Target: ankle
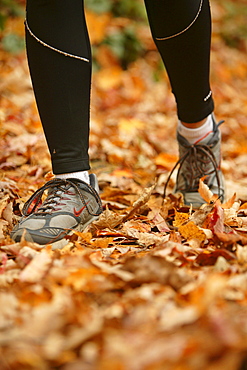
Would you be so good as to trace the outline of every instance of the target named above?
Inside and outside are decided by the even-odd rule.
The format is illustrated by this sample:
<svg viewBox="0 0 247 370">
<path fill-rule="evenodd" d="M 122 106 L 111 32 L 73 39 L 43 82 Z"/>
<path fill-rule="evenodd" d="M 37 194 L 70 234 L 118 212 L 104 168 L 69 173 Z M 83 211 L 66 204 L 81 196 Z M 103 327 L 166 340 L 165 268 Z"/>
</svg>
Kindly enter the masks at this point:
<svg viewBox="0 0 247 370">
<path fill-rule="evenodd" d="M 89 184 L 90 182 L 89 175 L 88 171 L 77 171 L 79 172 L 74 172 L 63 174 L 57 174 L 56 177 L 57 178 L 65 179 L 70 178 L 75 178 L 85 182 Z"/>
<path fill-rule="evenodd" d="M 207 116 L 206 118 L 200 121 L 193 123 L 188 123 L 181 121 L 180 121 L 182 125 L 188 128 L 192 129 L 201 127 L 207 120 Z"/>
<path fill-rule="evenodd" d="M 212 116 L 212 114 L 210 114 L 207 118 L 201 121 L 196 123 L 199 126 L 195 127 L 191 127 L 191 123 L 189 127 L 184 125 L 183 123 L 179 121 L 177 129 L 179 134 L 185 138 L 190 144 L 193 144 L 202 138 L 213 130 L 214 124 L 214 120 Z"/>
</svg>

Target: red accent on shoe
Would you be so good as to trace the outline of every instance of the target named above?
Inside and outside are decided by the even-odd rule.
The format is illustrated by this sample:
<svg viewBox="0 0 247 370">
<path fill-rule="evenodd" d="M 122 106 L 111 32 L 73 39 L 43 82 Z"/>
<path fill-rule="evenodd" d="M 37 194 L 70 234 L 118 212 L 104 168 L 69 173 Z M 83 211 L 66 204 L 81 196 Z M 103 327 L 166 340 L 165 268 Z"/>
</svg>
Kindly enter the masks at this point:
<svg viewBox="0 0 247 370">
<path fill-rule="evenodd" d="M 82 212 L 90 202 L 89 200 L 86 204 L 87 205 L 85 205 L 80 209 L 77 211 L 74 207 L 74 213 L 75 217 L 79 217 Z"/>
</svg>

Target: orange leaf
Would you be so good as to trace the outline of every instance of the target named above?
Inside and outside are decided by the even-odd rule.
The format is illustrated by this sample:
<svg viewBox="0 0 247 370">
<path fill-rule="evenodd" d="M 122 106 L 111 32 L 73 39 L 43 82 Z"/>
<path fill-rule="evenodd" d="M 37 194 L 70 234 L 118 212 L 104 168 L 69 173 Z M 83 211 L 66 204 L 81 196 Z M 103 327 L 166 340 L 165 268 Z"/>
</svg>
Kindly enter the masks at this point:
<svg viewBox="0 0 247 370">
<path fill-rule="evenodd" d="M 188 213 L 184 213 L 175 211 L 175 217 L 173 222 L 173 226 L 175 227 L 179 227 L 183 225 L 184 223 L 188 221 L 189 218 L 189 214 Z"/>
<path fill-rule="evenodd" d="M 199 193 L 201 196 L 205 201 L 205 202 L 210 203 L 210 202 L 212 199 L 214 195 L 207 185 L 203 182 L 203 179 L 200 179 L 199 184 L 199 190 L 198 188 Z"/>
<path fill-rule="evenodd" d="M 172 154 L 166 153 L 160 153 L 155 159 L 154 161 L 156 165 L 156 166 L 160 166 L 163 167 L 168 170 L 171 170 L 174 165 L 176 162 L 178 158 L 177 156 Z"/>
<path fill-rule="evenodd" d="M 187 240 L 196 239 L 202 242 L 206 239 L 206 236 L 204 232 L 197 226 L 195 224 L 192 220 L 185 225 L 180 226 L 179 229 L 180 234 Z"/>
<path fill-rule="evenodd" d="M 110 22 L 111 18 L 111 17 L 108 13 L 100 14 L 96 14 L 87 10 L 86 13 L 87 25 L 89 30 L 90 38 L 92 44 L 101 42 L 105 37 L 106 33 L 106 28 Z"/>
</svg>

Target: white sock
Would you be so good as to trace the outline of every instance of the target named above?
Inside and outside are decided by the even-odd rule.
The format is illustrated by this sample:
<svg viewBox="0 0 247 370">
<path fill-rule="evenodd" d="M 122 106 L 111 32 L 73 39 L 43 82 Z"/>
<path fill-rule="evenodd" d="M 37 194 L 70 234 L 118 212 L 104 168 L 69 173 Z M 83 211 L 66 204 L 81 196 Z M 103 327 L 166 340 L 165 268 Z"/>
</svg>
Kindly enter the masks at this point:
<svg viewBox="0 0 247 370">
<path fill-rule="evenodd" d="M 76 178 L 81 180 L 89 184 L 90 184 L 89 174 L 88 171 L 80 171 L 76 172 L 68 173 L 64 174 L 60 174 L 56 175 L 56 178 L 64 179 L 71 178 Z"/>
<path fill-rule="evenodd" d="M 212 114 L 210 114 L 204 124 L 198 128 L 189 128 L 185 127 L 179 120 L 177 129 L 180 135 L 184 137 L 191 144 L 193 144 L 197 141 L 202 138 L 206 135 L 211 131 L 213 130 L 213 121 Z"/>
</svg>

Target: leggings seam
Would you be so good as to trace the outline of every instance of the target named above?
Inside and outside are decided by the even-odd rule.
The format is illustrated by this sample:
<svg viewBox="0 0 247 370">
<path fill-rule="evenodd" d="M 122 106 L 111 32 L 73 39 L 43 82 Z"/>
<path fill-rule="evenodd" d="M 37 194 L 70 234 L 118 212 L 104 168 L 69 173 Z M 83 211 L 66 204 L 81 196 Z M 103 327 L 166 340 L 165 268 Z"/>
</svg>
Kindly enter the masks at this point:
<svg viewBox="0 0 247 370">
<path fill-rule="evenodd" d="M 203 2 L 203 0 L 201 0 L 198 11 L 195 17 L 192 21 L 186 28 L 179 32 L 173 35 L 166 37 L 156 37 L 154 38 L 158 41 L 164 41 L 178 36 L 184 33 L 189 29 L 192 27 L 192 26 L 196 21 L 199 16 L 200 13 L 202 8 Z"/>
<path fill-rule="evenodd" d="M 44 46 L 67 57 L 69 57 L 81 60 L 88 63 L 90 62 L 89 59 L 75 55 L 68 53 L 67 53 L 52 46 L 46 43 L 37 37 L 31 30 L 28 24 L 27 19 L 25 19 L 24 23 L 26 27 L 26 28 L 31 36 L 38 42 Z"/>
</svg>

